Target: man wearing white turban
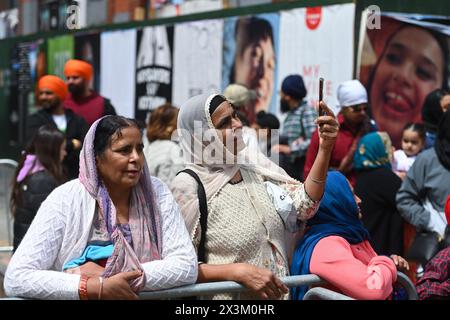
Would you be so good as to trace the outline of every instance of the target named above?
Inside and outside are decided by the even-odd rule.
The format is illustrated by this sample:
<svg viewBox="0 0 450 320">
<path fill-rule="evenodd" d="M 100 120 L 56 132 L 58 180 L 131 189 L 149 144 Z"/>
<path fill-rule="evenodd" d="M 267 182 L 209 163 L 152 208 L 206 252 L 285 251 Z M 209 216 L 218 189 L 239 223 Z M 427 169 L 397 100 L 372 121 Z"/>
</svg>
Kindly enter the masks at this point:
<svg viewBox="0 0 450 320">
<path fill-rule="evenodd" d="M 349 180 L 354 187 L 355 182 L 355 173 L 352 167 L 353 157 L 358 142 L 360 137 L 369 132 L 377 130 L 375 124 L 371 121 L 366 112 L 368 100 L 367 92 L 363 85 L 357 80 L 350 80 L 342 83 L 338 86 L 337 93 L 338 104 L 335 109 L 339 110 L 338 119 L 340 125 L 340 129 L 336 141 L 329 165 L 332 168 L 341 171 Z M 306 155 L 304 171 L 304 177 L 307 177 L 311 170 L 312 165 L 316 157 L 319 144 L 319 139 L 317 129 L 312 136 L 310 145 Z"/>
</svg>

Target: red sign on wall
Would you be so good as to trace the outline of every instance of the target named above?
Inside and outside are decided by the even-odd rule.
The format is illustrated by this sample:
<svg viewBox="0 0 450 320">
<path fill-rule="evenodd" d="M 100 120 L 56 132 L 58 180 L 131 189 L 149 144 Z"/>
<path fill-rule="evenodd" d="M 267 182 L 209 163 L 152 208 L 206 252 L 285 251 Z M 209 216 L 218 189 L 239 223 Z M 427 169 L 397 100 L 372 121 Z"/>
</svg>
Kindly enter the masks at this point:
<svg viewBox="0 0 450 320">
<path fill-rule="evenodd" d="M 320 7 L 309 7 L 307 8 L 306 9 L 306 23 L 307 27 L 311 30 L 315 30 L 319 25 L 321 20 L 322 14 L 322 8 Z"/>
</svg>

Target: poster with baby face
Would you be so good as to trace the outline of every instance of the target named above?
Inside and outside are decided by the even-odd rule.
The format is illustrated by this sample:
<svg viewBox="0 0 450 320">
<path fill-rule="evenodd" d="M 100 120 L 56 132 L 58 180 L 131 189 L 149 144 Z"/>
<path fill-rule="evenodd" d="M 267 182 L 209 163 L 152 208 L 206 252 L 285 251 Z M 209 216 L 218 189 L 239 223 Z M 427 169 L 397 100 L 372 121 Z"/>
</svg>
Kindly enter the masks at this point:
<svg viewBox="0 0 450 320">
<path fill-rule="evenodd" d="M 278 13 L 268 13 L 251 16 L 245 16 L 228 18 L 224 20 L 223 43 L 222 91 L 231 83 L 237 83 L 243 85 L 256 92 L 257 96 L 248 113 L 250 118 L 254 118 L 254 115 L 261 111 L 269 112 L 276 107 L 275 93 L 277 86 L 277 69 L 279 34 L 279 23 L 280 17 Z"/>
<path fill-rule="evenodd" d="M 374 28 L 364 22 L 365 16 L 363 12 L 362 26 L 368 26 L 361 29 L 360 38 L 362 42 L 360 46 L 357 69 L 359 73 L 359 78 L 368 91 L 370 114 L 377 124 L 379 130 L 388 132 L 395 147 L 400 148 L 403 130 L 406 125 L 413 122 L 423 123 L 422 112 L 429 96 L 436 94 L 443 94 L 448 91 L 449 49 L 450 34 L 449 19 L 445 17 L 382 13 L 378 26 Z"/>
</svg>

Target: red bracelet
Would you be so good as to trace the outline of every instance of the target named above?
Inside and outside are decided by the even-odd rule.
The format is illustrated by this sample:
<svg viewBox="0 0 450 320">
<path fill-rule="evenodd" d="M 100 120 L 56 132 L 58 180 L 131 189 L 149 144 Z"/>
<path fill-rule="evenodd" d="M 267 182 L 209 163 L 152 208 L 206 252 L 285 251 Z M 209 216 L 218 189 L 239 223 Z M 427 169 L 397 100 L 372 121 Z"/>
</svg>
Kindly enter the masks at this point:
<svg viewBox="0 0 450 320">
<path fill-rule="evenodd" d="M 80 300 L 88 300 L 87 283 L 89 277 L 82 275 L 80 279 L 79 290 L 79 294 Z"/>
</svg>

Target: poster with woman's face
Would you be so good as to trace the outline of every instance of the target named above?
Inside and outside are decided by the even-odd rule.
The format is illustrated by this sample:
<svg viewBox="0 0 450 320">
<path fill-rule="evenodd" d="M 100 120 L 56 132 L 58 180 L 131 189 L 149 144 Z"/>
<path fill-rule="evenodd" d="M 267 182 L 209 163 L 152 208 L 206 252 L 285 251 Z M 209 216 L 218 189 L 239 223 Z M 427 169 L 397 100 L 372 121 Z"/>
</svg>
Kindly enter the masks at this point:
<svg viewBox="0 0 450 320">
<path fill-rule="evenodd" d="M 415 22 L 407 19 L 382 16 L 379 29 L 367 29 L 366 34 L 360 55 L 359 78 L 366 87 L 369 95 L 370 114 L 376 122 L 380 131 L 386 131 L 390 136 L 395 147 L 400 148 L 403 129 L 409 122 L 422 122 L 422 108 L 428 94 L 437 89 L 448 89 L 449 47 L 449 36 L 450 32 L 448 27 L 434 23 Z"/>
<path fill-rule="evenodd" d="M 225 20 L 224 28 L 223 49 L 222 90 L 230 83 L 239 83 L 257 92 L 257 98 L 253 107 L 255 113 L 262 110 L 267 111 L 275 110 L 276 106 L 274 91 L 275 91 L 277 81 L 276 77 L 278 42 L 279 14 L 261 14 L 263 15 L 236 17 L 230 18 Z"/>
</svg>

